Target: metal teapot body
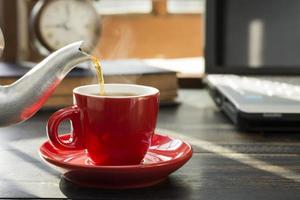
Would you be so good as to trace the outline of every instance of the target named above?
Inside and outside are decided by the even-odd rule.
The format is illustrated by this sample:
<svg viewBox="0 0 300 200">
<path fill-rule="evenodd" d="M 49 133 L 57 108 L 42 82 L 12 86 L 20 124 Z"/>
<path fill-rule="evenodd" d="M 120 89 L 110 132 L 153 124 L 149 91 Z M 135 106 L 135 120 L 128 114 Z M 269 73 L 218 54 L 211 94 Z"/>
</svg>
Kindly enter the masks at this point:
<svg viewBox="0 0 300 200">
<path fill-rule="evenodd" d="M 77 65 L 90 59 L 88 55 L 81 51 L 82 41 L 76 42 L 66 46 L 52 53 L 41 62 L 34 67 L 22 77 L 11 85 L 4 86 L 0 86 L 0 126 L 7 126 L 19 123 L 26 120 L 35 114 L 42 106 L 67 74 Z M 4 42 L 1 43 L 1 32 L 0 35 L 0 56 L 2 52 L 1 45 L 2 43 L 4 48 Z"/>
</svg>

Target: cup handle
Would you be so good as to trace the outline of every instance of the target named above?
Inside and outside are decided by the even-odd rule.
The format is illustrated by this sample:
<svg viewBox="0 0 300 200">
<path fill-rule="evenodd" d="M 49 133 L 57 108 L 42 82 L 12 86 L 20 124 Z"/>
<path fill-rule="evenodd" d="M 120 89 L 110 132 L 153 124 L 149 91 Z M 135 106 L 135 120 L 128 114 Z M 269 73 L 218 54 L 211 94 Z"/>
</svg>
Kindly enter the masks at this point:
<svg viewBox="0 0 300 200">
<path fill-rule="evenodd" d="M 80 118 L 80 109 L 75 105 L 76 106 L 72 106 L 61 109 L 56 112 L 49 118 L 47 126 L 47 133 L 49 138 L 52 145 L 59 149 L 64 150 L 74 150 L 83 149 L 84 147 L 83 142 L 80 137 L 82 133 L 81 123 Z M 59 138 L 58 131 L 59 124 L 65 119 L 69 119 L 72 123 L 71 124 L 73 131 L 71 135 L 69 140 L 62 140 Z"/>
</svg>

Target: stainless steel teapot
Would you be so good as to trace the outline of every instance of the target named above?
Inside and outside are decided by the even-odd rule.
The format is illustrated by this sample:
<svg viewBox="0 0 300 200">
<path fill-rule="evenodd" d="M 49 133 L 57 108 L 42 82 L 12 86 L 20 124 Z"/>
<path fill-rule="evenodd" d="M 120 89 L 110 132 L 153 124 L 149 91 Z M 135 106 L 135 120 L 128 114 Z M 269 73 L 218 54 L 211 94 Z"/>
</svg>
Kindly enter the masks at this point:
<svg viewBox="0 0 300 200">
<path fill-rule="evenodd" d="M 7 126 L 19 123 L 26 120 L 35 114 L 39 110 L 63 79 L 74 67 L 80 63 L 90 60 L 89 55 L 83 52 L 81 48 L 83 42 L 79 41 L 68 45 L 54 52 L 43 60 L 17 81 L 10 85 L 0 86 L 0 126 Z M 0 55 L 1 57 L 4 47 L 4 38 L 0 28 Z"/>
</svg>

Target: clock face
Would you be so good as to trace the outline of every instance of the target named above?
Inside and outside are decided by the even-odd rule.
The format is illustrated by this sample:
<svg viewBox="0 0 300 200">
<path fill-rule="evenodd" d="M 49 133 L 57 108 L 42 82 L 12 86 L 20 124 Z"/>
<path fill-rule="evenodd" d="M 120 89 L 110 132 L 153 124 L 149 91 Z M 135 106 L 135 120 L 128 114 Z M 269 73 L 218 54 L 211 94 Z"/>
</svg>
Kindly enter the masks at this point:
<svg viewBox="0 0 300 200">
<path fill-rule="evenodd" d="M 83 40 L 86 49 L 91 49 L 94 47 L 99 36 L 98 33 L 100 24 L 99 17 L 94 8 L 88 1 L 78 0 L 54 0 L 49 1 L 41 11 L 39 18 L 39 31 L 42 41 L 48 49 L 52 50 L 56 50 L 66 45 L 76 41 Z"/>
</svg>

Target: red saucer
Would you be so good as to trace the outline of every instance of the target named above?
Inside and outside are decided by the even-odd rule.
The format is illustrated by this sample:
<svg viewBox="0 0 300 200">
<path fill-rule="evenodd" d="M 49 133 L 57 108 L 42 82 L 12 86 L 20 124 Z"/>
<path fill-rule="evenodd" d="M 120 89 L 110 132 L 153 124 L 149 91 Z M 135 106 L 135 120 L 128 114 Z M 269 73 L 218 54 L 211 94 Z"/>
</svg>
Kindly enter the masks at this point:
<svg viewBox="0 0 300 200">
<path fill-rule="evenodd" d="M 62 173 L 65 178 L 74 183 L 83 186 L 115 189 L 136 188 L 154 185 L 162 181 L 171 173 L 183 166 L 192 156 L 192 150 L 191 146 L 183 141 L 159 134 L 155 134 L 153 137 L 151 146 L 141 164 L 137 165 L 115 166 L 96 166 L 89 158 L 85 150 L 69 151 L 71 150 L 59 150 L 52 146 L 49 141 L 46 142 L 40 147 L 39 152 L 42 158 L 55 169 Z M 64 135 L 60 137 L 65 140 L 69 139 L 69 135 Z"/>
</svg>

